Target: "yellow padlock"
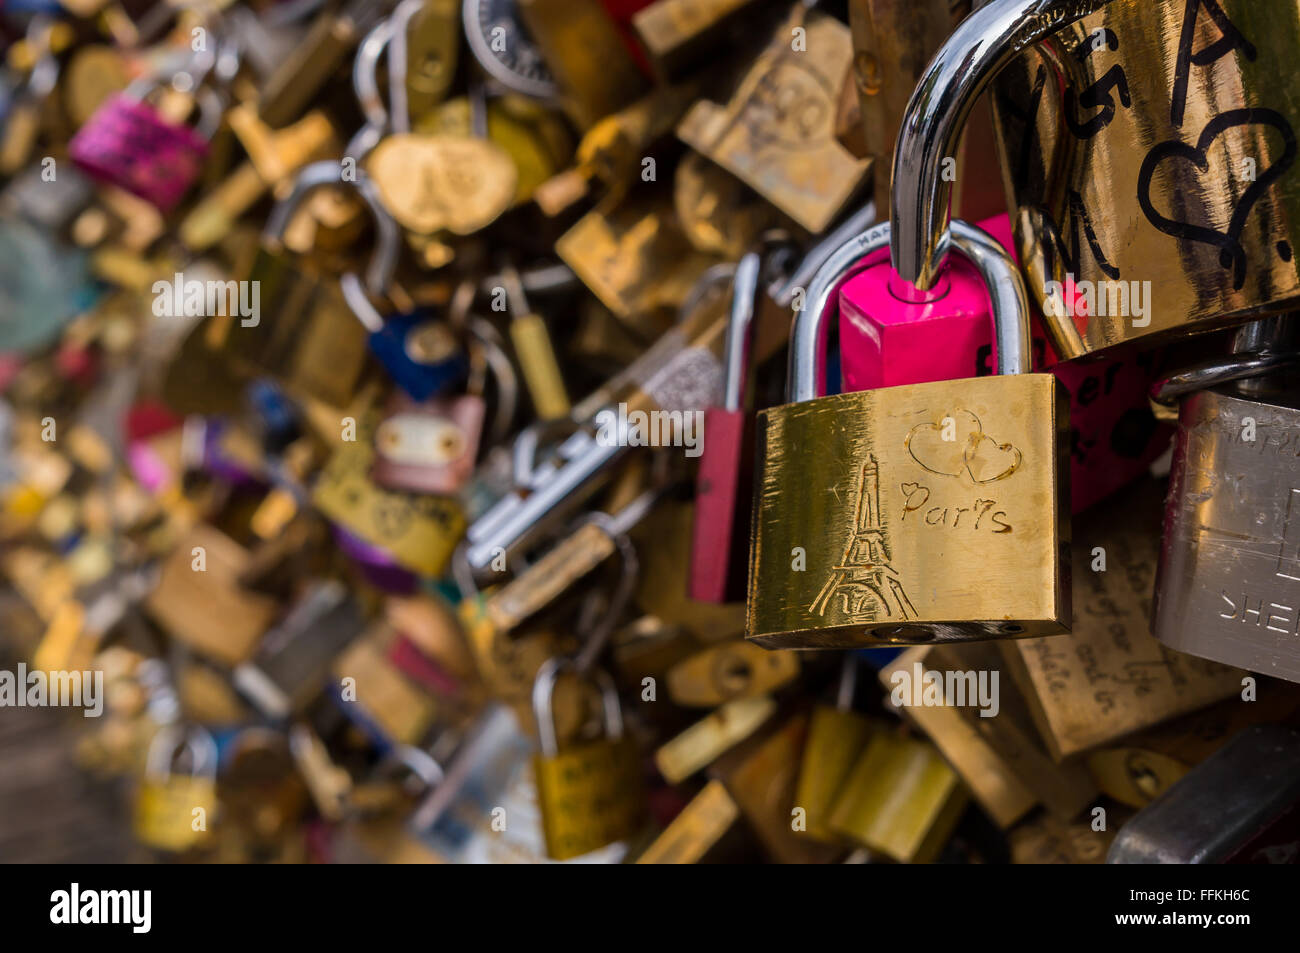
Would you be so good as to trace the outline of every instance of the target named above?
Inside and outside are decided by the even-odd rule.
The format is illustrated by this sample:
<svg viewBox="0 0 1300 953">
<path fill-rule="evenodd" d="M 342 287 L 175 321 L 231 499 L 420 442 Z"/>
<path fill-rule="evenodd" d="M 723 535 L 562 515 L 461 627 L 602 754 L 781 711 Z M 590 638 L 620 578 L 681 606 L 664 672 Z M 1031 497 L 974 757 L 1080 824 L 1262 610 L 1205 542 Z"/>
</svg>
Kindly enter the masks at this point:
<svg viewBox="0 0 1300 953">
<path fill-rule="evenodd" d="M 135 814 L 135 833 L 142 842 L 157 849 L 178 853 L 203 845 L 210 838 L 209 824 L 215 816 L 218 751 L 215 740 L 207 730 L 197 726 L 186 729 L 174 724 L 160 729 L 150 743 L 145 774 L 138 791 Z M 190 774 L 175 774 L 172 769 L 177 751 L 184 749 L 190 756 Z"/>
<path fill-rule="evenodd" d="M 560 751 L 550 707 L 557 677 L 570 662 L 553 657 L 539 668 L 533 691 L 533 707 L 538 727 L 540 751 L 533 761 L 547 853 L 556 861 L 576 857 L 632 836 L 639 828 L 644 814 L 636 746 L 623 737 L 621 712 L 614 683 L 608 673 L 597 669 L 593 674 L 602 691 L 606 737 Z"/>
</svg>

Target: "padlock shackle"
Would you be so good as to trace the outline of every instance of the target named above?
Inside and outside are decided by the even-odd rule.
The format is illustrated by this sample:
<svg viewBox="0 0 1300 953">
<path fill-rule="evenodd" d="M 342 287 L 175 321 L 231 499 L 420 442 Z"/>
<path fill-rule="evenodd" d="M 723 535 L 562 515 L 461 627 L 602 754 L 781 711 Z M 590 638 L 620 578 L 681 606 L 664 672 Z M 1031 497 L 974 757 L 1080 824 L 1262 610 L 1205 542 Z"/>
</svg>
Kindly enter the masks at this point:
<svg viewBox="0 0 1300 953">
<path fill-rule="evenodd" d="M 722 407 L 730 412 L 742 409 L 755 307 L 755 298 L 758 292 L 762 265 L 762 255 L 757 251 L 750 251 L 741 257 L 735 268 L 730 309 L 724 345 Z"/>
<path fill-rule="evenodd" d="M 412 130 L 406 86 L 408 67 L 408 43 L 407 34 L 410 22 L 425 6 L 425 0 L 402 0 L 389 17 L 390 26 L 388 55 L 389 93 L 391 112 L 390 119 L 394 133 L 408 133 Z"/>
<path fill-rule="evenodd" d="M 306 165 L 296 177 L 290 194 L 274 205 L 263 232 L 264 240 L 274 246 L 280 245 L 292 215 L 309 194 L 321 188 L 332 186 L 354 189 L 372 214 L 376 227 L 376 248 L 367 267 L 365 283 L 368 291 L 377 296 L 382 295 L 391 283 L 400 254 L 401 240 L 398 225 L 385 208 L 376 186 L 364 170 L 356 168 L 354 180 L 343 180 L 341 163 L 334 160 L 324 160 Z"/>
<path fill-rule="evenodd" d="M 216 778 L 219 756 L 217 745 L 208 729 L 195 725 L 187 728 L 174 724 L 161 728 L 151 740 L 147 754 L 145 775 L 152 780 L 162 780 L 172 774 L 172 765 L 178 750 L 185 749 L 191 753 L 191 775 Z"/>
<path fill-rule="evenodd" d="M 553 717 L 552 699 L 556 682 L 561 671 L 576 668 L 574 660 L 552 656 L 539 667 L 533 686 L 532 701 L 539 737 L 540 750 L 544 757 L 553 758 L 559 755 L 558 744 Z M 602 669 L 591 669 L 587 674 L 596 681 L 601 690 L 606 736 L 611 739 L 621 738 L 623 733 L 623 721 L 615 684 L 611 676 Z"/>
<path fill-rule="evenodd" d="M 952 176 L 945 176 L 944 161 L 957 155 L 960 138 L 974 103 L 1007 64 L 1035 43 L 1109 4 L 1112 0 L 991 0 L 963 20 L 931 60 L 916 86 L 904 114 L 895 146 L 891 185 L 891 220 L 898 229 L 891 239 L 891 262 L 900 276 L 924 291 L 933 287 L 946 251 L 942 244 L 950 209 Z"/>
<path fill-rule="evenodd" d="M 891 244 L 891 225 L 883 222 L 849 240 L 831 253 L 809 283 L 803 309 L 795 316 L 791 334 L 787 399 L 792 403 L 813 400 L 823 392 L 824 372 L 821 363 L 830 316 L 838 311 L 836 297 L 839 290 L 853 275 L 875 264 L 868 257 Z M 955 219 L 938 243 L 945 256 L 950 246 L 968 259 L 981 275 L 990 296 L 997 350 L 997 373 L 1004 375 L 1030 373 L 1032 366 L 1029 298 L 1014 260 L 998 242 L 980 228 Z"/>
<path fill-rule="evenodd" d="M 360 44 L 353 62 L 352 83 L 359 107 L 365 119 L 365 124 L 351 139 L 346 154 L 358 159 L 373 149 L 389 125 L 389 113 L 379 89 L 377 74 L 378 61 L 391 41 L 393 25 L 390 19 L 384 19 L 369 31 Z"/>
</svg>

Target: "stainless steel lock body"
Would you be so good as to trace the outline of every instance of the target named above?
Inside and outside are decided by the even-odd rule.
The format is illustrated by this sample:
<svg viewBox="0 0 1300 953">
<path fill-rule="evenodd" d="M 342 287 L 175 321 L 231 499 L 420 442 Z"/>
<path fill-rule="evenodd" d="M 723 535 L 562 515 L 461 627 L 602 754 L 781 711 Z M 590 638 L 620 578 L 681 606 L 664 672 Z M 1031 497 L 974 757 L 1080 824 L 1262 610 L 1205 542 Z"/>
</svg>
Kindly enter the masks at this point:
<svg viewBox="0 0 1300 953">
<path fill-rule="evenodd" d="M 1161 642 L 1177 650 L 1291 681 L 1300 681 L 1300 399 L 1271 396 L 1269 403 L 1238 396 L 1243 392 L 1225 387 L 1192 394 L 1182 402 L 1155 594 L 1152 631 Z"/>
</svg>

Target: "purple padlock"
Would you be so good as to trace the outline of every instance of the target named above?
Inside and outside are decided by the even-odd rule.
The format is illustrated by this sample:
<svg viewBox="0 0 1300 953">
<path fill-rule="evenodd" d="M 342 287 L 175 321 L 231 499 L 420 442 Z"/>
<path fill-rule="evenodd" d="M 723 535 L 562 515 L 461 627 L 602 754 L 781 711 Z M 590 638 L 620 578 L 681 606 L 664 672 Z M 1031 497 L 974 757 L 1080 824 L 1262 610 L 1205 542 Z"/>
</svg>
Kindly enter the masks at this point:
<svg viewBox="0 0 1300 953">
<path fill-rule="evenodd" d="M 205 124 L 213 127 L 196 129 L 166 120 L 150 105 L 129 89 L 112 96 L 85 122 L 69 143 L 69 156 L 83 171 L 96 180 L 115 185 L 150 202 L 165 214 L 169 213 L 198 179 L 209 150 L 208 139 L 215 130 L 209 106 L 201 99 Z M 219 122 L 219 108 L 215 118 Z"/>
</svg>

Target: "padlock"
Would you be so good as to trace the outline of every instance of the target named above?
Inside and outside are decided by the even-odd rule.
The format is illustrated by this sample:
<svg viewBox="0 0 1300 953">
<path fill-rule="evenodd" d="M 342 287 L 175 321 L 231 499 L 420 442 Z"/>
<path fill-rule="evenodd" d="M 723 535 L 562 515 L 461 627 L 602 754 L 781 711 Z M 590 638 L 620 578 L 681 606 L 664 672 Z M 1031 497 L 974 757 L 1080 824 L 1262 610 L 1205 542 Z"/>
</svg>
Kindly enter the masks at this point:
<svg viewBox="0 0 1300 953">
<path fill-rule="evenodd" d="M 1271 725 L 1250 727 L 1178 781 L 1124 825 L 1109 850 L 1106 863 L 1186 864 L 1197 863 L 1300 864 L 1300 731 Z M 1205 805 L 1231 806 L 1230 816 Z"/>
<path fill-rule="evenodd" d="M 207 730 L 197 726 L 186 728 L 174 725 L 159 729 L 149 746 L 147 767 L 137 795 L 134 823 L 135 834 L 141 841 L 156 849 L 178 853 L 204 845 L 211 836 L 210 826 L 216 821 L 217 797 L 216 784 L 218 751 L 215 741 Z M 177 751 L 182 748 L 189 753 L 190 774 L 174 774 L 172 768 Z"/>
<path fill-rule="evenodd" d="M 745 254 L 736 266 L 724 352 L 724 371 L 722 405 L 707 407 L 702 423 L 708 436 L 702 445 L 697 481 L 688 591 L 691 599 L 717 603 L 744 599 L 744 568 L 742 554 L 749 525 L 749 503 L 753 493 L 743 480 L 752 456 L 752 418 L 744 411 L 745 391 L 753 323 L 764 263 L 762 251 L 756 250 Z"/>
<path fill-rule="evenodd" d="M 739 178 L 813 235 L 825 230 L 868 179 L 872 163 L 850 155 L 834 138 L 835 92 L 854 55 L 848 27 L 833 17 L 797 3 L 772 33 L 769 45 L 753 63 L 725 106 L 706 98 L 699 100 L 677 125 L 677 137 Z M 792 36 L 802 37 L 804 47 L 792 41 Z M 817 50 L 814 56 L 803 55 L 806 50 Z"/>
<path fill-rule="evenodd" d="M 747 636 L 765 647 L 851 647 L 1054 634 L 1069 631 L 1068 469 L 1065 464 L 1067 417 L 1064 392 L 1050 374 L 1029 374 L 1028 305 L 1011 257 L 987 234 L 958 220 L 945 243 L 975 263 L 990 290 L 1002 379 L 994 377 L 922 384 L 813 399 L 819 391 L 818 359 L 828 306 L 854 264 L 889 241 L 890 225 L 879 225 L 842 245 L 819 270 L 793 328 L 788 396 L 795 402 L 759 415 L 757 446 L 758 471 L 750 562 Z"/>
<path fill-rule="evenodd" d="M 369 735 L 385 747 L 417 744 L 433 723 L 437 708 L 435 699 L 403 674 L 387 657 L 379 642 L 385 628 L 381 625 L 378 631 L 368 632 L 345 648 L 332 662 L 332 671 L 338 683 L 347 687 L 337 694 L 341 709 Z"/>
<path fill-rule="evenodd" d="M 601 687 L 606 735 L 599 740 L 583 743 L 562 752 L 558 746 L 550 705 L 556 679 L 565 665 L 554 658 L 540 668 L 533 690 L 533 707 L 539 733 L 540 750 L 533 763 L 548 855 L 560 861 L 582 855 L 634 835 L 643 817 L 637 749 L 623 734 L 622 717 L 614 684 L 608 674 L 598 669 L 591 673 Z"/>
<path fill-rule="evenodd" d="M 734 639 L 709 647 L 674 664 L 667 673 L 667 688 L 672 702 L 683 707 L 715 707 L 736 699 L 756 696 L 776 691 L 799 676 L 800 664 L 795 653 L 770 653 L 742 639 L 738 634 Z"/>
<path fill-rule="evenodd" d="M 144 98 L 157 82 L 144 79 L 107 99 L 69 142 L 69 157 L 92 178 L 116 185 L 152 203 L 165 215 L 176 206 L 199 177 L 209 149 L 209 142 L 219 127 L 223 109 L 215 91 L 204 87 L 195 94 L 202 113 L 199 125 L 193 128 L 167 119 Z"/>
<path fill-rule="evenodd" d="M 700 862 L 715 848 L 740 817 L 740 809 L 721 781 L 715 779 L 709 781 L 664 830 L 636 859 L 636 864 L 688 864 Z"/>
<path fill-rule="evenodd" d="M 266 635 L 253 658 L 234 668 L 233 681 L 237 689 L 261 712 L 271 719 L 283 719 L 302 711 L 325 685 L 333 660 L 350 642 L 361 634 L 363 623 L 357 603 L 339 582 L 314 583 L 279 623 Z"/>
<path fill-rule="evenodd" d="M 1054 816 L 1067 821 L 1075 818 L 1099 794 L 1084 767 L 1077 762 L 1055 765 L 1038 739 L 1026 701 L 1003 671 L 997 646 L 989 642 L 914 647 L 880 670 L 880 683 L 891 692 L 890 702 L 926 733 L 989 816 L 1000 828 L 1009 828 L 1040 803 Z M 930 698 L 931 686 L 938 689 L 938 699 Z"/>
<path fill-rule="evenodd" d="M 853 766 L 857 761 L 874 729 L 872 721 L 852 710 L 858 662 L 855 654 L 845 653 L 834 707 L 819 704 L 814 707 L 794 798 L 794 807 L 803 809 L 807 834 L 820 842 L 835 843 L 841 839 L 830 825 L 831 810 Z"/>
<path fill-rule="evenodd" d="M 251 553 L 216 528 L 201 523 L 182 537 L 179 543 L 163 562 L 157 584 L 145 602 L 149 614 L 175 638 L 197 652 L 226 665 L 236 665 L 250 658 L 279 610 L 276 600 L 242 586 L 239 581 L 251 562 Z"/>
<path fill-rule="evenodd" d="M 968 799 L 960 780 L 930 743 L 883 730 L 874 734 L 849 774 L 832 809 L 830 824 L 833 830 L 868 848 L 903 863 L 927 863 L 933 860 L 955 828 Z"/>
<path fill-rule="evenodd" d="M 949 183 L 941 171 L 954 153 L 968 112 L 991 83 L 1004 180 L 1013 194 L 1017 242 L 1033 300 L 1059 303 L 1066 278 L 1095 292 L 1097 306 L 1077 325 L 1066 307 L 1044 307 L 1058 354 L 1067 359 L 1135 339 L 1184 335 L 1292 308 L 1300 288 L 1295 218 L 1293 99 L 1276 78 L 1289 72 L 1290 44 L 1300 18 L 1290 7 L 1262 20 L 1249 0 L 1189 4 L 1178 0 L 1090 0 L 1081 3 L 991 0 L 972 13 L 949 37 L 921 77 L 904 119 L 895 156 L 893 178 L 894 263 L 904 278 L 930 288 L 948 207 Z"/>
<path fill-rule="evenodd" d="M 1159 386 L 1156 399 L 1168 402 L 1185 393 L 1181 406 L 1155 591 L 1152 633 L 1171 649 L 1300 683 L 1300 613 L 1293 607 L 1300 585 L 1300 460 L 1291 449 L 1300 416 L 1293 397 L 1295 374 L 1266 372 L 1295 365 L 1295 318 L 1286 315 L 1239 329 L 1232 356 L 1179 373 Z"/>
<path fill-rule="evenodd" d="M 673 784 L 679 783 L 711 763 L 723 753 L 754 733 L 776 710 L 777 704 L 769 694 L 730 701 L 660 746 L 654 754 L 655 764 L 664 779 Z"/>
<path fill-rule="evenodd" d="M 548 458 L 537 464 L 529 463 L 519 486 L 474 520 L 467 533 L 466 563 L 473 572 L 482 575 L 503 552 L 507 557 L 543 537 L 597 489 L 613 465 L 629 448 L 627 429 L 618 423 L 636 411 L 689 414 L 716 402 L 721 383 L 721 367 L 717 356 L 726 327 L 720 309 L 706 304 L 694 310 L 681 324 L 666 333 L 634 362 L 573 408 L 572 418 L 580 427 L 560 441 Z M 525 430 L 515 442 L 515 452 L 532 462 L 538 442 L 537 430 Z"/>
<path fill-rule="evenodd" d="M 902 281 L 885 257 L 878 257 L 839 290 L 839 319 L 841 370 L 845 390 L 861 390 L 989 374 L 995 357 L 987 297 L 975 268 L 961 260 L 951 262 L 930 290 L 923 292 Z M 1078 513 L 1142 474 L 1167 449 L 1173 430 L 1156 422 L 1147 403 L 1147 392 L 1156 375 L 1153 355 L 1127 356 L 1086 363 L 1060 363 L 1045 336 L 1038 307 L 1032 307 L 1033 367 L 1057 375 L 1070 397 L 1071 509 Z M 997 215 L 978 223 L 1014 257 L 1010 226 L 1006 215 Z M 934 341 L 944 340 L 945 348 L 936 355 Z"/>
<path fill-rule="evenodd" d="M 510 337 L 537 417 L 541 420 L 553 420 L 568 416 L 571 407 L 550 334 L 543 318 L 530 308 L 517 270 L 508 263 L 501 271 L 502 286 L 512 315 L 509 326 Z"/>
<path fill-rule="evenodd" d="M 795 808 L 795 793 L 799 778 L 801 761 L 806 756 L 809 720 L 806 712 L 798 712 L 773 728 L 748 740 L 724 755 L 708 768 L 708 774 L 722 781 L 745 817 L 769 857 L 775 862 L 785 864 L 831 863 L 843 850 L 839 845 L 829 845 L 810 840 Z"/>
<path fill-rule="evenodd" d="M 373 216 L 376 227 L 377 245 L 363 281 L 355 272 L 344 272 L 338 285 L 354 315 L 368 333 L 367 346 L 401 388 L 415 400 L 420 402 L 457 384 L 466 372 L 466 361 L 454 335 L 428 315 L 420 313 L 402 315 L 387 321 L 377 312 L 368 295 L 380 295 L 390 286 L 400 250 L 399 228 L 385 208 L 371 179 L 359 169 L 354 180 L 348 181 Z M 291 193 L 274 207 L 263 232 L 266 243 L 274 249 L 280 245 L 292 214 L 310 194 L 322 188 L 339 185 L 342 180 L 338 162 L 326 161 L 305 166 L 295 180 Z"/>
<path fill-rule="evenodd" d="M 473 470 L 484 420 L 485 406 L 481 396 L 470 394 L 434 398 L 421 402 L 412 401 L 405 393 L 396 392 L 390 397 L 385 416 L 375 429 L 375 459 L 370 473 L 376 483 L 389 489 L 446 495 L 455 494 L 469 478 Z"/>
<path fill-rule="evenodd" d="M 1009 673 L 1028 702 L 1041 738 L 1058 762 L 1240 692 L 1242 671 L 1167 649 L 1150 636 L 1152 594 L 1159 558 L 1165 483 L 1149 477 L 1132 485 L 1121 495 L 1092 509 L 1074 525 L 1074 600 L 1070 640 L 1049 638 L 1006 641 L 1001 646 Z"/>
<path fill-rule="evenodd" d="M 622 42 L 613 19 L 597 0 L 517 0 L 518 12 L 561 91 L 560 101 L 567 115 L 583 130 L 632 101 L 644 90 L 646 83 L 627 45 Z"/>
</svg>

